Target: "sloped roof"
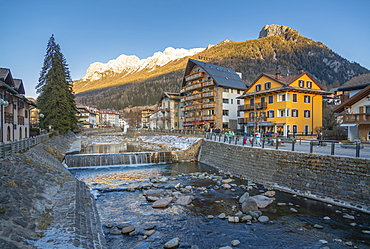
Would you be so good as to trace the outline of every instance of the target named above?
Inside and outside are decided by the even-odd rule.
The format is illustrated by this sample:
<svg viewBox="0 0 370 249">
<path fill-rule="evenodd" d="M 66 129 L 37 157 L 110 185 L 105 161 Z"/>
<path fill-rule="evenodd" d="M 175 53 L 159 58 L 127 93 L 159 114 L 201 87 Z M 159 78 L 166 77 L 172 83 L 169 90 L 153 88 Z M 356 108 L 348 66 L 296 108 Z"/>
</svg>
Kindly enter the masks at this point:
<svg viewBox="0 0 370 249">
<path fill-rule="evenodd" d="M 369 85 L 370 85 L 370 73 L 366 73 L 368 74 L 363 74 L 353 78 L 348 81 L 338 88 L 339 91 L 351 90 L 364 88 Z"/>
<path fill-rule="evenodd" d="M 16 91 L 20 94 L 25 94 L 25 90 L 24 88 L 23 81 L 20 79 L 13 79 L 14 85 L 15 85 L 14 87 Z"/>
<path fill-rule="evenodd" d="M 162 98 L 161 99 L 165 98 L 166 97 L 170 99 L 176 100 L 178 99 L 179 101 L 180 97 L 180 93 L 175 93 L 165 92 L 162 94 Z"/>
<path fill-rule="evenodd" d="M 306 74 L 307 75 L 312 79 L 314 78 L 309 74 L 307 72 L 303 72 L 303 73 L 297 75 L 281 76 L 278 78 L 274 75 L 267 74 L 263 73 L 252 83 L 250 87 L 251 87 L 263 76 L 265 76 L 281 84 L 283 86 L 279 87 L 271 88 L 267 90 L 263 90 L 258 92 L 257 94 L 261 94 L 273 92 L 284 91 L 288 91 L 286 90 L 293 91 L 305 92 L 309 93 L 316 92 L 314 93 L 325 95 L 329 93 L 325 91 L 324 91 L 322 87 L 317 83 L 315 82 L 320 89 L 311 89 L 296 87 L 290 86 L 291 82 L 292 83 Z M 241 96 L 237 98 L 241 98 L 251 96 L 256 94 L 256 92 L 251 92 L 249 93 L 244 94 Z"/>
<path fill-rule="evenodd" d="M 2 81 L 12 87 L 14 86 L 14 84 L 10 69 L 4 68 L 0 68 L 0 81 Z"/>
<path fill-rule="evenodd" d="M 247 88 L 245 84 L 236 72 L 232 69 L 220 66 L 199 61 L 193 59 L 189 59 L 186 67 L 185 72 L 183 77 L 182 86 L 184 86 L 185 82 L 185 76 L 189 75 L 194 66 L 197 65 L 203 69 L 214 81 L 217 86 L 221 86 L 229 88 L 233 88 L 237 89 L 244 90 Z"/>
<path fill-rule="evenodd" d="M 368 85 L 368 86 L 350 98 L 345 101 L 335 108 L 333 110 L 334 113 L 340 113 L 344 111 L 346 107 L 354 105 L 354 104 L 368 96 L 370 93 L 370 85 Z"/>
</svg>

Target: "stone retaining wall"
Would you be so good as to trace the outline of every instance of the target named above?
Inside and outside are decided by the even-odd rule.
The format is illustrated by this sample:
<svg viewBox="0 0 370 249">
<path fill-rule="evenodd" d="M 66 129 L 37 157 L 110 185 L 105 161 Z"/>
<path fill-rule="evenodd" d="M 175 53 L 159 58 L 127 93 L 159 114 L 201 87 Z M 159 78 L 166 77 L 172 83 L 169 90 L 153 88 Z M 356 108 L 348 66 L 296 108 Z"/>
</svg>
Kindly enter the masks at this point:
<svg viewBox="0 0 370 249">
<path fill-rule="evenodd" d="M 106 248 L 106 244 L 95 204 L 95 201 L 85 183 L 78 180 L 62 165 L 61 161 L 72 142 L 76 139 L 73 133 L 63 136 L 59 136 L 36 146 L 24 153 L 3 159 L 0 163 L 0 248 Z"/>
<path fill-rule="evenodd" d="M 201 146 L 199 156 L 199 161 L 217 168 L 229 171 L 233 174 L 261 184 L 297 194 L 325 201 L 332 202 L 338 205 L 349 205 L 353 208 L 370 213 L 370 160 L 358 158 L 342 157 L 285 151 L 283 151 L 238 146 L 204 140 Z"/>
</svg>

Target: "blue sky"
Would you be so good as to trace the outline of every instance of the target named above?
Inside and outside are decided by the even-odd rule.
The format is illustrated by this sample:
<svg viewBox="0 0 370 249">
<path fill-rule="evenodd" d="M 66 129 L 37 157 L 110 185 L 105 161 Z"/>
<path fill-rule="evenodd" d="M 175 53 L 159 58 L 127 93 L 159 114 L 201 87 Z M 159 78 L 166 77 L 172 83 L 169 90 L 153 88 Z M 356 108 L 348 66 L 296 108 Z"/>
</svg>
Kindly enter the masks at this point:
<svg viewBox="0 0 370 249">
<path fill-rule="evenodd" d="M 10 68 L 14 78 L 21 78 L 26 88 L 26 97 L 36 97 L 35 89 L 42 66 L 48 40 L 53 33 L 69 65 L 73 81 L 82 78 L 90 64 L 97 61 L 106 62 L 122 54 L 136 55 L 140 58 L 146 58 L 158 51 L 163 51 L 166 47 L 185 48 L 205 47 L 209 44 L 216 44 L 226 39 L 237 41 L 244 41 L 258 38 L 259 32 L 265 24 L 276 24 L 290 26 L 304 36 L 323 43 L 337 53 L 350 61 L 355 61 L 370 70 L 370 0 L 355 0 L 349 1 L 341 0 L 283 1 L 213 0 L 130 0 L 107 0 L 103 1 L 89 0 L 14 0 L 0 2 L 1 10 L 0 67 Z"/>
</svg>

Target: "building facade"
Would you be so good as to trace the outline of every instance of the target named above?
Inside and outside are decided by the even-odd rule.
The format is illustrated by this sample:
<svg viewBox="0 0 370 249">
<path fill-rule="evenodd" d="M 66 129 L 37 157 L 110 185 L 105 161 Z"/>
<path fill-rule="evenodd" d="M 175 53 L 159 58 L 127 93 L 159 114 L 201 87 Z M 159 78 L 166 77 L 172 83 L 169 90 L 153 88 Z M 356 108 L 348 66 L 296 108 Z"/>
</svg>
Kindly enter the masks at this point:
<svg viewBox="0 0 370 249">
<path fill-rule="evenodd" d="M 174 93 L 164 92 L 158 104 L 158 110 L 162 112 L 162 126 L 164 126 L 160 128 L 167 129 L 179 129 L 179 112 L 180 98 L 180 94 L 178 93 Z"/>
<path fill-rule="evenodd" d="M 155 110 L 148 108 L 141 110 L 141 127 L 144 128 L 149 128 L 150 126 L 150 117 L 155 111 Z"/>
<path fill-rule="evenodd" d="M 338 118 L 341 124 L 341 126 L 346 128 L 347 132 L 348 140 L 353 141 L 357 140 L 366 141 L 370 141 L 370 74 L 364 74 L 350 80 L 344 84 L 338 89 L 343 97 L 343 102 L 332 111 L 338 114 Z"/>
<path fill-rule="evenodd" d="M 18 79 L 13 79 L 12 75 L 10 70 L 5 68 L 0 68 L 0 104 L 1 112 L 0 110 L 1 120 L 1 133 L 0 142 L 4 143 L 8 143 L 14 141 L 18 141 L 25 138 L 28 138 L 30 133 L 30 109 L 36 105 L 25 97 L 25 93 L 24 86 L 22 80 Z"/>
<path fill-rule="evenodd" d="M 187 64 L 182 81 L 180 112 L 180 126 L 184 129 L 223 129 L 236 131 L 241 128 L 237 121 L 238 116 L 243 115 L 237 109 L 238 104 L 243 104 L 243 99 L 237 99 L 246 89 L 246 85 L 235 71 L 231 69 L 203 62 L 190 59 Z"/>
<path fill-rule="evenodd" d="M 261 74 L 240 98 L 244 100 L 244 105 L 239 105 L 238 110 L 244 112 L 244 118 L 239 118 L 238 123 L 244 125 L 244 131 L 249 134 L 253 134 L 257 131 L 267 134 L 272 133 L 276 133 L 283 136 L 300 133 L 303 134 L 314 134 L 322 125 L 322 96 L 327 94 L 318 83 L 307 73 L 300 71 L 298 75 L 282 76 L 278 72 L 274 75 L 265 74 Z"/>
</svg>

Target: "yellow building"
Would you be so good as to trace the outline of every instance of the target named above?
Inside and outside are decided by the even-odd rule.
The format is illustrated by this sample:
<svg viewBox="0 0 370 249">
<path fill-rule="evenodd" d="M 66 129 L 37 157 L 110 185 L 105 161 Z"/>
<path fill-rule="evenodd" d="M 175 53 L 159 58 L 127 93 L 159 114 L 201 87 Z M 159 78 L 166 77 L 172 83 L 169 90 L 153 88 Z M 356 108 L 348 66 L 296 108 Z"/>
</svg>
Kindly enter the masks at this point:
<svg viewBox="0 0 370 249">
<path fill-rule="evenodd" d="M 284 136 L 291 134 L 308 134 L 315 133 L 318 128 L 322 126 L 322 96 L 326 94 L 322 87 L 307 73 L 300 71 L 298 75 L 291 75 L 283 77 L 278 72 L 274 75 L 265 74 L 261 74 L 253 84 L 239 98 L 244 99 L 244 105 L 238 106 L 238 111 L 244 111 L 244 118 L 237 119 L 239 124 L 244 124 L 244 131 L 250 134 L 259 131 L 266 134 L 271 133 L 277 133 Z"/>
</svg>

